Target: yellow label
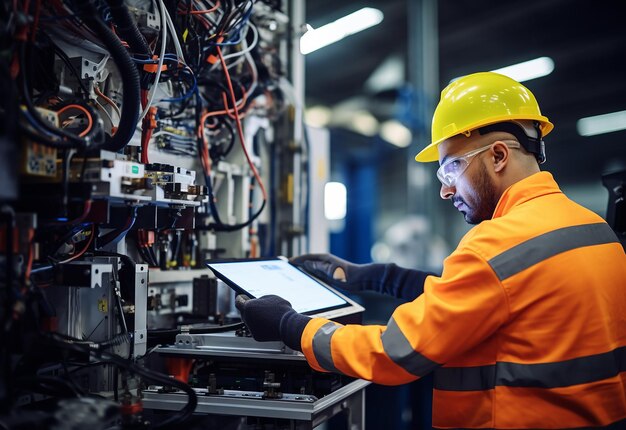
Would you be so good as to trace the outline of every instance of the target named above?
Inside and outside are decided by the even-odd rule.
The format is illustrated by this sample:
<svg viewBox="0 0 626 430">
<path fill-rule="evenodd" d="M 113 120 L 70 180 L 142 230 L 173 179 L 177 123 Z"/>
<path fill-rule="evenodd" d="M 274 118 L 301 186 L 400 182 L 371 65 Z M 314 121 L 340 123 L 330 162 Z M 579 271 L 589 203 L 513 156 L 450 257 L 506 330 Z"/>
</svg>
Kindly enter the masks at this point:
<svg viewBox="0 0 626 430">
<path fill-rule="evenodd" d="M 186 38 L 187 39 L 189 33 L 188 29 L 185 29 L 184 33 L 183 34 L 183 42 L 187 43 L 186 42 Z"/>
<path fill-rule="evenodd" d="M 98 310 L 103 313 L 108 313 L 108 302 L 106 298 L 102 298 L 98 300 Z"/>
<path fill-rule="evenodd" d="M 287 185 L 286 194 L 286 199 L 287 203 L 292 204 L 293 204 L 294 200 L 294 178 L 293 174 L 289 174 L 287 178 L 287 182 L 286 187 Z"/>
</svg>

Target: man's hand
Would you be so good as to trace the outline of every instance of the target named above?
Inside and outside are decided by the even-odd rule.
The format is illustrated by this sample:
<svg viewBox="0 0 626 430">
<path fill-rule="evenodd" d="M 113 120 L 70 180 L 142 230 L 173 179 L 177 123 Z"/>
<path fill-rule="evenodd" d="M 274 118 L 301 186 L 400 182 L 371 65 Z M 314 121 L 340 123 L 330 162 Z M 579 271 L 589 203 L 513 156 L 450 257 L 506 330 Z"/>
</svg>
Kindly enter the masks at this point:
<svg viewBox="0 0 626 430">
<path fill-rule="evenodd" d="M 296 312 L 288 301 L 278 296 L 273 295 L 269 295 L 256 299 L 251 299 L 247 296 L 243 295 L 238 295 L 235 301 L 235 305 L 240 312 L 243 321 L 251 332 L 254 339 L 258 341 L 282 341 L 293 350 L 301 350 L 300 341 L 304 329 L 310 318 Z"/>
<path fill-rule="evenodd" d="M 330 285 L 350 291 L 359 291 L 360 289 L 355 283 L 350 281 L 356 276 L 356 271 L 358 271 L 359 265 L 354 264 L 335 256 L 331 254 L 308 254 L 292 258 L 290 262 Z"/>
<path fill-rule="evenodd" d="M 423 293 L 425 279 L 430 275 L 439 276 L 434 273 L 402 268 L 392 263 L 386 264 L 354 264 L 330 254 L 308 254 L 292 258 L 290 262 L 335 288 L 351 293 L 363 291 L 374 291 L 407 300 L 413 300 Z"/>
</svg>

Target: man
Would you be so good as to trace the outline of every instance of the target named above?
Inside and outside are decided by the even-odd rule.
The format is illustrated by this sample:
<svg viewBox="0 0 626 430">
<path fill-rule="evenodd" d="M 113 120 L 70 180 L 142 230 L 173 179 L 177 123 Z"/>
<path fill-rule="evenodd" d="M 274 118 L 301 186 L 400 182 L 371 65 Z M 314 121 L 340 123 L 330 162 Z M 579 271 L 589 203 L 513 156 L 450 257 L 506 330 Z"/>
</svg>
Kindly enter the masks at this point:
<svg viewBox="0 0 626 430">
<path fill-rule="evenodd" d="M 301 256 L 294 261 L 312 273 L 347 290 L 372 289 L 413 300 L 397 308 L 386 326 L 343 326 L 321 318 L 310 318 L 296 313 L 286 301 L 274 295 L 248 301 L 239 296 L 237 304 L 254 337 L 259 340 L 282 339 L 288 346 L 301 351 L 315 370 L 338 372 L 384 384 L 406 384 L 434 370 L 433 426 L 440 428 L 626 428 L 626 254 L 611 229 L 599 216 L 567 199 L 549 173 L 538 170 L 545 157 L 542 138 L 554 128 L 541 111 L 532 93 L 516 81 L 496 73 L 477 73 L 457 80 L 444 89 L 433 118 L 432 142 L 415 157 L 418 162 L 440 161 L 441 198 L 449 199 L 469 224 L 477 224 L 461 241 L 455 251 L 445 260 L 441 277 L 392 265 L 354 265 L 330 255 Z"/>
</svg>

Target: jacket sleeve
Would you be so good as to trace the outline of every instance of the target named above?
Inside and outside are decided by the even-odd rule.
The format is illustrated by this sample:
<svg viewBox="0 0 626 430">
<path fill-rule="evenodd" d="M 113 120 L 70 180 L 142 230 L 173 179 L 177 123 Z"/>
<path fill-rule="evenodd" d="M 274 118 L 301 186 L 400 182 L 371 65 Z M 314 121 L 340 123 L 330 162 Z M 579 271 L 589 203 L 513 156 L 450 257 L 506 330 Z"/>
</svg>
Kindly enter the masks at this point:
<svg viewBox="0 0 626 430">
<path fill-rule="evenodd" d="M 348 275 L 352 286 L 346 287 L 347 292 L 368 290 L 390 295 L 405 300 L 413 300 L 423 293 L 425 281 L 428 276 L 439 276 L 432 272 L 411 269 L 400 267 L 393 263 L 384 264 L 376 263 L 360 265 Z M 338 288 L 343 289 L 342 282 L 336 282 L 331 285 Z"/>
<path fill-rule="evenodd" d="M 488 263 L 474 252 L 458 250 L 446 259 L 442 277 L 429 276 L 426 280 L 424 293 L 413 301 L 399 306 L 394 312 L 386 326 L 341 325 L 322 318 L 314 318 L 306 325 L 301 340 L 302 350 L 311 366 L 316 370 L 336 372 L 386 385 L 402 384 L 419 378 L 474 347 L 491 335 L 507 320 L 509 313 L 507 297 L 499 281 Z"/>
</svg>

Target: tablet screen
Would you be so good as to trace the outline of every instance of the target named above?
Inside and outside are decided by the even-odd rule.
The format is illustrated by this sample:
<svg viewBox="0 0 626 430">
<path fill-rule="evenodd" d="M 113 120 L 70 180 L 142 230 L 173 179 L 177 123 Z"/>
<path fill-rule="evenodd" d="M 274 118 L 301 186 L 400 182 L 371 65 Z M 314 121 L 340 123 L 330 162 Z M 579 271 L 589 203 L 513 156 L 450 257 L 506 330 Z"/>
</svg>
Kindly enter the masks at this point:
<svg viewBox="0 0 626 430">
<path fill-rule="evenodd" d="M 286 261 L 279 259 L 265 259 L 263 260 L 246 260 L 222 262 L 207 262 L 207 266 L 212 269 L 216 276 L 239 292 L 243 292 L 252 297 L 256 298 L 271 294 L 279 296 L 289 301 L 298 313 L 316 313 L 320 311 L 350 305 L 347 301 L 308 275 L 298 269 Z"/>
</svg>

